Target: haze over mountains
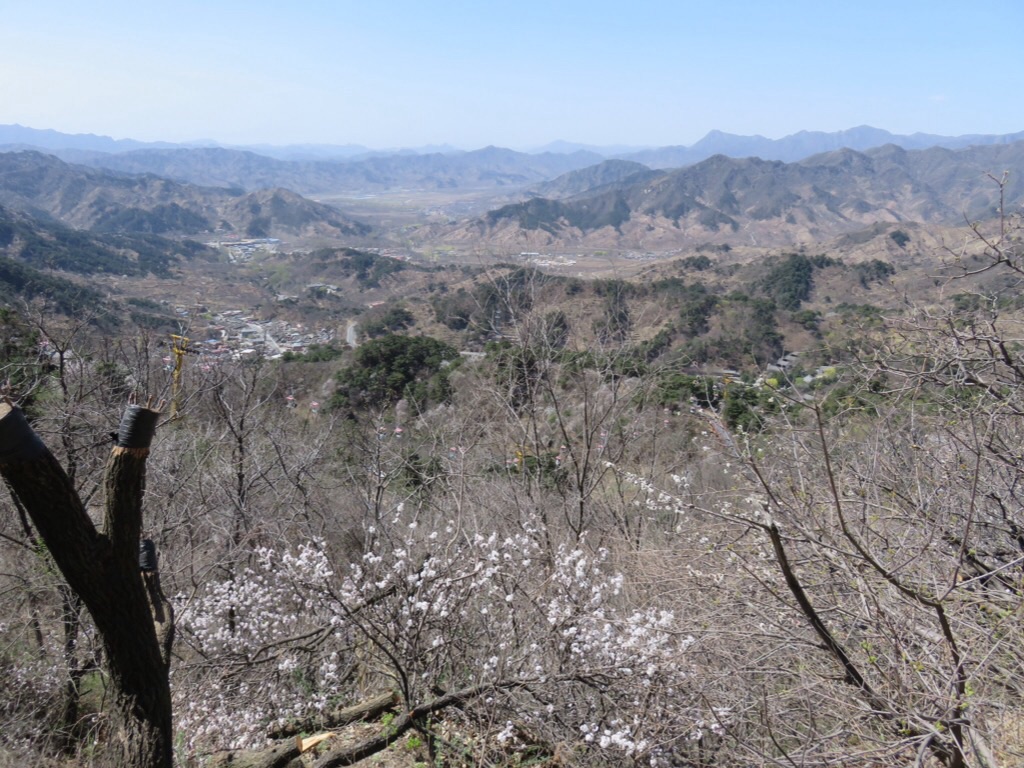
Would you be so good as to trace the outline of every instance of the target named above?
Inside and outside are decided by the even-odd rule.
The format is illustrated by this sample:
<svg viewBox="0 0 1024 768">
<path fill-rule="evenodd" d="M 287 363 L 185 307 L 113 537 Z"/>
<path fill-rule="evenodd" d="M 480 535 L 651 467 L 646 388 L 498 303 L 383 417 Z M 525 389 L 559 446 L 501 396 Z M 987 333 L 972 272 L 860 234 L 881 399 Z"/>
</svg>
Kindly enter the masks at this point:
<svg viewBox="0 0 1024 768">
<path fill-rule="evenodd" d="M 775 140 L 759 136 L 739 136 L 714 130 L 690 147 L 666 147 L 632 153 L 628 158 L 655 168 L 675 168 L 698 162 L 717 154 L 733 157 L 756 157 L 766 160 L 796 161 L 821 153 L 845 148 L 862 151 L 890 144 L 906 149 L 923 149 L 934 147 L 956 149 L 974 146 L 1011 143 L 1024 139 L 1024 132 L 1004 135 L 964 135 L 954 137 L 920 133 L 909 135 L 899 135 L 868 126 L 834 132 L 803 131 Z"/>
<path fill-rule="evenodd" d="M 217 148 L 171 149 L 148 149 L 116 154 L 55 151 L 55 155 L 70 162 L 128 173 L 151 173 L 179 181 L 212 186 L 234 187 L 250 190 L 284 186 L 302 194 L 335 194 L 345 192 L 377 192 L 398 189 L 437 189 L 519 187 L 549 179 L 567 171 L 581 168 L 601 162 L 601 156 L 589 153 L 531 155 L 493 146 L 465 153 L 412 155 L 396 154 L 348 162 L 332 161 L 292 161 L 275 159 L 247 151 Z"/>
<path fill-rule="evenodd" d="M 632 154 L 648 161 L 605 157 L 589 151 L 526 153 L 494 147 L 465 152 L 385 155 L 349 160 L 285 160 L 243 150 L 214 147 L 157 146 L 0 126 L 0 139 L 13 136 L 66 147 L 59 149 L 0 153 L 0 205 L 90 231 L 193 236 L 222 233 L 323 242 L 367 237 L 371 228 L 336 207 L 304 198 L 306 194 L 336 200 L 361 194 L 441 192 L 454 197 L 483 190 L 493 202 L 488 214 L 467 219 L 465 213 L 403 228 L 402 242 L 413 249 L 435 243 L 470 249 L 481 246 L 513 253 L 540 248 L 666 250 L 706 243 L 741 242 L 762 245 L 804 243 L 883 223 L 913 222 L 947 224 L 993 214 L 1000 190 L 990 177 L 1009 170 L 1005 201 L 1012 205 L 1023 195 L 1024 135 L 946 137 L 918 134 L 903 137 L 866 127 L 836 133 L 802 132 L 777 141 L 712 132 L 691 148 L 665 148 Z M 385 243 L 394 233 L 375 231 L 372 236 Z"/>
<path fill-rule="evenodd" d="M 628 147 L 594 147 L 555 141 L 538 154 L 493 147 L 464 152 L 446 146 L 403 151 L 376 151 L 353 145 L 302 145 L 279 147 L 225 148 L 206 141 L 184 145 L 159 142 L 149 143 L 89 135 L 73 135 L 9 125 L 0 127 L 0 150 L 40 149 L 74 163 L 131 173 L 151 173 L 196 184 L 254 189 L 284 187 L 305 195 L 356 191 L 369 192 L 400 188 L 437 189 L 525 186 L 549 180 L 562 173 L 591 166 L 611 157 L 642 163 L 651 168 L 677 168 L 696 163 L 718 154 L 794 162 L 820 153 L 845 148 L 861 151 L 891 144 L 907 149 L 944 148 L 1006 144 L 1023 139 L 1024 134 L 945 136 L 927 134 L 899 135 L 866 126 L 836 132 L 804 131 L 775 140 L 759 136 L 740 136 L 714 131 L 690 147 L 675 146 L 620 153 Z"/>
</svg>

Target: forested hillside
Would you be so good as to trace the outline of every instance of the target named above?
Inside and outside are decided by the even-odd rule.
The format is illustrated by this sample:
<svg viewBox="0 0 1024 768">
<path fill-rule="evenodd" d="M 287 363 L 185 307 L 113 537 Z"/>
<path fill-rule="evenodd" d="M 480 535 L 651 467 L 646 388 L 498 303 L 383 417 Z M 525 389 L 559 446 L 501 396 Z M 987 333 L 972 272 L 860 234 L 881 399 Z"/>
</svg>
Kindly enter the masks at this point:
<svg viewBox="0 0 1024 768">
<path fill-rule="evenodd" d="M 59 765 L 119 760 L 126 765 L 163 765 L 162 749 L 180 765 L 339 766 L 377 756 L 382 765 L 603 766 L 1013 766 L 1023 761 L 1021 631 L 1021 391 L 1019 223 L 1008 218 L 968 233 L 975 247 L 961 261 L 935 250 L 931 272 L 944 290 L 879 307 L 838 310 L 828 335 L 805 305 L 819 280 L 850 280 L 866 292 L 897 274 L 887 261 L 846 264 L 827 254 L 784 252 L 751 268 L 746 292 L 726 288 L 739 269 L 713 274 L 711 257 L 692 256 L 675 280 L 582 282 L 512 268 L 430 297 L 382 323 L 378 337 L 344 353 L 216 360 L 173 351 L 146 333 L 103 339 L 85 322 L 7 310 L 0 316 L 8 406 L 0 414 L 0 470 L 12 491 L 0 520 L 0 672 L 0 764 Z M 345 250 L 315 257 L 356 282 L 431 279 L 431 275 Z M 93 585 L 133 558 L 138 537 L 153 543 L 121 596 L 139 624 L 112 622 Z M 151 697 L 133 698 L 124 639 L 138 631 L 155 691 L 169 690 L 168 713 Z M 783 356 L 776 316 L 816 343 L 815 363 Z M 633 311 L 641 298 L 672 313 L 666 333 L 637 336 Z M 152 447 L 118 421 L 127 402 L 153 419 Z M 42 506 L 30 490 L 52 475 L 69 489 L 58 505 Z M 694 369 L 701 348 L 743 370 Z M 912 237 L 896 229 L 877 232 L 885 248 L 904 249 Z M 80 537 L 47 525 L 64 503 Z M 430 316 L 439 334 L 475 343 L 465 350 L 423 332 Z M 24 427 L 20 415 L 56 457 L 54 464 Z"/>
</svg>

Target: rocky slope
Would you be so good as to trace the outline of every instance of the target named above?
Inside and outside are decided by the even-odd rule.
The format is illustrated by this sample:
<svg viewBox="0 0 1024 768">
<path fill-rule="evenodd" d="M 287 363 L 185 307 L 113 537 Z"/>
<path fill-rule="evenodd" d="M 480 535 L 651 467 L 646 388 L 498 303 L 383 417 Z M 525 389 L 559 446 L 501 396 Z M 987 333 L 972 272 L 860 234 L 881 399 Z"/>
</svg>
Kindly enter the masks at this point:
<svg viewBox="0 0 1024 768">
<path fill-rule="evenodd" d="M 595 192 L 564 200 L 534 199 L 501 208 L 445 234 L 450 243 L 480 239 L 507 247 L 571 247 L 660 249 L 705 243 L 741 242 L 764 245 L 812 242 L 882 223 L 916 222 L 946 224 L 994 215 L 1001 189 L 995 180 L 1010 169 L 1004 189 L 1008 211 L 1024 197 L 1024 142 L 954 151 L 940 148 L 911 152 L 892 145 L 862 153 L 843 149 L 791 164 L 750 158 L 738 160 L 719 155 L 691 167 L 601 187 Z"/>
</svg>

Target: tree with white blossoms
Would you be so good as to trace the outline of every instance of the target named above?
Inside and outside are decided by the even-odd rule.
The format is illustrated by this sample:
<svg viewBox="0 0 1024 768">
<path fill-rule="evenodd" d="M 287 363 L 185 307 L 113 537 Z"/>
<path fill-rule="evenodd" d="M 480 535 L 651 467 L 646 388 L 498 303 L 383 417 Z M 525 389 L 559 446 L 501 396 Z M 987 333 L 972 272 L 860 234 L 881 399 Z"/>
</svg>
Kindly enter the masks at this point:
<svg viewBox="0 0 1024 768">
<path fill-rule="evenodd" d="M 295 552 L 257 548 L 253 563 L 231 579 L 208 582 L 199 594 L 188 600 L 180 598 L 181 640 L 195 652 L 194 660 L 176 666 L 174 680 L 179 729 L 188 735 L 188 748 L 210 744 L 214 739 L 221 748 L 240 748 L 263 742 L 269 724 L 300 718 L 325 709 L 344 677 L 342 664 L 350 661 L 351 653 L 340 655 L 338 651 L 352 644 L 334 635 L 339 622 L 337 614 L 318 597 L 332 575 L 318 545 L 307 542 Z"/>
<path fill-rule="evenodd" d="M 360 697 L 359 687 L 396 688 L 406 720 L 391 728 L 381 748 L 410 728 L 422 729 L 438 752 L 453 748 L 453 735 L 434 728 L 428 715 L 445 706 L 458 707 L 462 717 L 488 727 L 495 739 L 491 749 L 581 743 L 587 764 L 668 764 L 720 729 L 729 716 L 724 708 L 712 712 L 691 689 L 695 664 L 690 655 L 694 637 L 676 631 L 678 620 L 669 610 L 631 607 L 622 599 L 623 577 L 610 568 L 608 552 L 567 545 L 545 552 L 546 533 L 535 522 L 509 532 L 465 530 L 454 523 L 428 532 L 401 511 L 395 511 L 384 530 L 369 530 L 370 541 L 362 561 L 336 570 L 322 542 L 306 542 L 293 551 L 261 549 L 255 564 L 231 582 L 211 583 L 197 598 L 180 608 L 182 633 L 203 661 L 175 672 L 199 676 L 181 704 L 179 726 L 191 736 L 193 749 L 261 747 L 267 734 L 292 719 L 313 721 L 326 713 L 335 697 Z M 349 749 L 321 757 L 320 766 L 345 764 Z"/>
</svg>

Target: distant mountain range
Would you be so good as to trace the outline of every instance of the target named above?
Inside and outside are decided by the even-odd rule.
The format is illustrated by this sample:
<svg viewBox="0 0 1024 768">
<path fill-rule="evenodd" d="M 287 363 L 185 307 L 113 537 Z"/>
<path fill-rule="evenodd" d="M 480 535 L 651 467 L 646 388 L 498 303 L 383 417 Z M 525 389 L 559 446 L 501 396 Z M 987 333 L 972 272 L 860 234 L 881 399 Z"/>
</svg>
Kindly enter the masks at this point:
<svg viewBox="0 0 1024 768">
<path fill-rule="evenodd" d="M 251 190 L 283 187 L 308 196 L 397 190 L 520 189 L 552 180 L 558 175 L 592 166 L 612 157 L 660 169 L 687 167 L 718 154 L 739 158 L 746 157 L 793 162 L 843 148 L 863 151 L 891 144 L 908 150 L 941 147 L 951 149 L 1012 143 L 1024 138 L 1024 132 L 1004 135 L 970 135 L 951 137 L 928 134 L 899 135 L 866 126 L 835 132 L 803 131 L 780 139 L 733 135 L 714 130 L 692 146 L 674 146 L 633 151 L 628 147 L 597 147 L 556 141 L 534 154 L 493 147 L 463 153 L 448 146 L 378 152 L 359 145 L 301 145 L 278 147 L 225 148 L 204 142 L 188 145 L 139 142 L 85 134 L 71 135 L 16 126 L 0 126 L 0 149 L 40 149 L 70 162 L 129 173 L 152 173 L 181 182 Z"/>
<path fill-rule="evenodd" d="M 306 199 L 289 190 L 274 188 L 247 193 L 243 191 L 181 183 L 151 174 L 132 175 L 68 164 L 53 156 L 37 152 L 0 153 L 0 205 L 46 220 L 54 220 L 75 228 L 99 232 L 141 233 L 162 235 L 233 234 L 259 237 L 276 236 L 332 239 L 365 235 L 370 230 L 366 225 L 349 219 L 335 209 Z"/>
<path fill-rule="evenodd" d="M 193 142 L 186 144 L 178 144 L 170 142 L 144 142 L 131 139 L 114 139 L 110 137 L 91 134 L 69 134 L 50 129 L 37 129 L 15 124 L 0 125 L 0 146 L 40 149 L 44 150 L 71 149 L 99 152 L 115 153 L 147 148 L 168 148 L 210 145 L 214 142 Z"/>
<path fill-rule="evenodd" d="M 679 168 L 696 163 L 718 154 L 739 158 L 746 157 L 793 162 L 818 154 L 845 148 L 862 151 L 890 144 L 906 149 L 924 149 L 934 147 L 957 149 L 976 146 L 1012 143 L 1024 139 L 1024 132 L 1002 135 L 967 135 L 952 137 L 920 133 L 909 135 L 899 135 L 868 126 L 834 132 L 803 131 L 775 140 L 759 136 L 743 136 L 713 131 L 690 147 L 666 147 L 641 151 L 621 156 L 654 168 Z"/>
<path fill-rule="evenodd" d="M 342 162 L 280 160 L 251 152 L 213 147 L 131 149 L 114 153 L 72 148 L 57 152 L 88 164 L 66 163 L 53 155 L 32 151 L 0 153 L 0 206 L 93 232 L 206 236 L 222 234 L 332 240 L 366 237 L 370 228 L 330 207 L 310 200 L 291 190 L 324 195 L 354 190 L 504 190 L 527 199 L 461 224 L 431 224 L 416 235 L 469 246 L 485 242 L 494 247 L 533 249 L 549 246 L 666 250 L 704 243 L 742 241 L 764 245 L 811 242 L 873 226 L 910 222 L 945 224 L 993 214 L 1000 190 L 988 175 L 1010 171 L 1005 191 L 1009 206 L 1024 200 L 1024 143 L 1005 136 L 947 139 L 969 147 L 908 150 L 892 142 L 863 151 L 843 147 L 791 162 L 719 154 L 675 170 L 656 169 L 629 159 L 604 159 L 590 152 L 529 154 L 493 147 L 455 154 L 395 155 Z M 777 142 L 747 136 L 749 148 L 797 153 L 838 143 L 870 143 L 893 135 L 865 127 L 837 134 L 801 133 Z M 735 137 L 713 133 L 687 152 L 739 146 Z M 919 135 L 903 139 L 924 144 L 943 138 Z"/>
<path fill-rule="evenodd" d="M 516 189 L 601 162 L 601 156 L 589 153 L 531 155 L 494 147 L 459 154 L 391 155 L 348 161 L 297 161 L 281 160 L 246 151 L 220 148 L 168 149 L 142 149 L 114 154 L 71 150 L 53 150 L 52 154 L 69 162 L 133 174 L 150 173 L 182 182 L 249 190 L 283 187 L 307 195 L 411 189 L 426 190 L 503 188 Z"/>
<path fill-rule="evenodd" d="M 555 199 L 567 198 L 586 193 L 592 193 L 606 185 L 660 175 L 660 171 L 655 171 L 642 164 L 631 161 L 618 159 L 610 159 L 595 165 L 566 173 L 550 181 L 539 184 L 527 190 L 531 196 Z"/>
<path fill-rule="evenodd" d="M 1005 192 L 1007 205 L 1017 207 L 1024 198 L 1024 142 L 949 150 L 942 147 L 910 152 L 892 144 L 862 153 L 847 148 L 792 163 L 718 155 L 684 169 L 640 173 L 564 200 L 537 198 L 500 208 L 447 234 L 449 241 L 485 240 L 495 245 L 534 247 L 548 245 L 660 249 L 707 242 L 743 242 L 768 245 L 815 241 L 882 223 L 954 223 L 993 216 L 999 200 L 999 187 L 988 175 L 1010 170 Z"/>
<path fill-rule="evenodd" d="M 130 139 L 114 139 L 107 136 L 91 134 L 68 134 L 49 129 L 36 129 L 14 124 L 0 125 L 0 147 L 7 151 L 18 149 L 62 150 L 79 150 L 89 152 L 117 153 L 142 149 L 171 149 L 226 146 L 212 140 L 200 140 L 182 143 L 164 142 L 147 142 Z M 375 149 L 355 144 L 319 144 L 275 145 L 262 144 L 226 147 L 251 151 L 270 157 L 288 160 L 307 160 L 349 158 L 397 154 L 420 154 L 461 151 L 449 145 L 436 145 L 405 149 Z"/>
<path fill-rule="evenodd" d="M 610 158 L 625 156 L 647 150 L 652 148 L 648 146 L 616 145 L 596 145 L 572 142 L 561 140 L 556 140 L 540 147 L 524 150 L 532 154 L 538 154 L 548 152 L 565 154 L 580 151 L 589 152 Z"/>
</svg>

